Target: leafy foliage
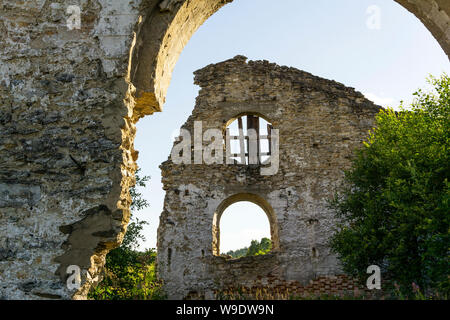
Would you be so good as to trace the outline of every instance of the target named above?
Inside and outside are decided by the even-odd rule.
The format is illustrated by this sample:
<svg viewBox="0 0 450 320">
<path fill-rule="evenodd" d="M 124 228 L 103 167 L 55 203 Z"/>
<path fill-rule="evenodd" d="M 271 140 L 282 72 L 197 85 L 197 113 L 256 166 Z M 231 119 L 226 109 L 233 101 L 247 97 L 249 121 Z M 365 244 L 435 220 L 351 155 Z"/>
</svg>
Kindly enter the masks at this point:
<svg viewBox="0 0 450 320">
<path fill-rule="evenodd" d="M 234 250 L 229 251 L 225 254 L 232 257 L 233 258 L 238 258 L 246 256 L 246 255 L 248 251 L 248 247 L 245 247 L 240 249 Z"/>
<path fill-rule="evenodd" d="M 332 248 L 339 256 L 345 271 L 362 278 L 367 277 L 366 270 L 369 265 L 376 264 L 405 290 L 404 294 L 411 294 L 411 283 L 426 290 L 438 289 L 448 295 L 449 289 L 449 250 L 450 244 L 449 229 L 450 225 L 449 212 L 450 185 L 449 181 L 450 87 L 450 78 L 445 74 L 440 78 L 430 78 L 429 82 L 434 86 L 435 92 L 424 92 L 420 90 L 414 94 L 416 98 L 411 111 L 406 111 L 402 105 L 399 113 L 390 109 L 382 111 L 377 115 L 376 124 L 363 148 L 357 152 L 351 169 L 346 172 L 346 185 L 331 204 L 341 221 L 336 233 L 331 241 Z"/>
<path fill-rule="evenodd" d="M 89 298 L 99 300 L 119 300 L 142 299 L 163 299 L 164 295 L 161 289 L 161 284 L 156 277 L 155 268 L 156 252 L 152 249 L 141 252 L 137 250 L 139 246 L 139 240 L 146 240 L 142 232 L 144 225 L 149 223 L 135 218 L 132 213 L 122 245 L 109 252 L 106 257 L 106 261 L 103 278 L 102 282 L 90 292 Z M 150 177 L 146 176 L 141 177 L 139 168 L 136 172 L 136 185 L 130 189 L 130 193 L 133 200 L 131 207 L 132 212 L 136 210 L 141 210 L 146 208 L 150 205 L 142 196 L 136 187 L 145 187 Z"/>
<path fill-rule="evenodd" d="M 152 250 L 148 250 L 144 252 L 133 251 L 128 257 L 127 263 L 123 264 L 124 259 L 119 259 L 120 263 L 116 261 L 117 255 L 113 257 L 107 255 L 107 261 L 104 273 L 104 279 L 90 294 L 90 298 L 98 300 L 155 300 L 164 299 L 165 297 L 161 289 L 161 285 L 156 277 L 155 268 L 156 251 Z"/>
<path fill-rule="evenodd" d="M 256 240 L 252 240 L 250 246 L 233 251 L 230 251 L 225 254 L 228 255 L 234 258 L 239 258 L 245 256 L 253 256 L 262 255 L 266 254 L 271 251 L 272 247 L 272 243 L 270 239 L 266 238 L 262 238 L 260 242 Z"/>
<path fill-rule="evenodd" d="M 120 247 L 110 252 L 109 255 L 122 255 L 127 256 L 127 254 L 134 255 L 130 252 L 137 249 L 138 247 L 139 240 L 145 241 L 145 237 L 142 233 L 144 226 L 148 224 L 148 222 L 140 220 L 134 216 L 133 212 L 142 210 L 150 206 L 147 200 L 143 198 L 142 194 L 138 191 L 137 187 L 145 187 L 147 182 L 151 179 L 147 176 L 140 177 L 140 170 L 142 169 L 137 169 L 135 176 L 136 182 L 134 186 L 130 188 L 129 192 L 132 199 L 132 202 L 130 207 L 131 211 L 130 222 L 128 225 L 127 230 L 122 243 Z"/>
</svg>

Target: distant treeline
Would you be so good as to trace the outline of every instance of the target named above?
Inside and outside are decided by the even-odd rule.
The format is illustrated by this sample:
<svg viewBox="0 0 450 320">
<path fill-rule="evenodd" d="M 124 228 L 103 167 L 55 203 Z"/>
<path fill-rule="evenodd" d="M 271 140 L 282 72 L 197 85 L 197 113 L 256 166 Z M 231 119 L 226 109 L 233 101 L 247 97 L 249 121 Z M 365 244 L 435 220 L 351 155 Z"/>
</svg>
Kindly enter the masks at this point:
<svg viewBox="0 0 450 320">
<path fill-rule="evenodd" d="M 266 238 L 262 238 L 260 242 L 256 240 L 252 240 L 250 246 L 235 250 L 228 251 L 225 255 L 226 255 L 230 256 L 234 258 L 238 258 L 246 256 L 254 256 L 267 254 L 272 248 L 272 243 L 270 239 Z"/>
</svg>

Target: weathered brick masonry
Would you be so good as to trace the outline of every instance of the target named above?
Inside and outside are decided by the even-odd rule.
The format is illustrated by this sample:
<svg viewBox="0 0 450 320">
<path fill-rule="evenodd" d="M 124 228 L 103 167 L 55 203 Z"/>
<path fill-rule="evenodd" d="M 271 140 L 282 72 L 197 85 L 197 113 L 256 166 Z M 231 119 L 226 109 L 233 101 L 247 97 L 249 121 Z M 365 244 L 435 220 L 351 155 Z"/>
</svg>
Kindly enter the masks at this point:
<svg viewBox="0 0 450 320">
<path fill-rule="evenodd" d="M 127 188 L 134 183 L 135 162 L 138 154 L 133 147 L 135 124 L 140 117 L 161 111 L 172 70 L 180 53 L 190 37 L 201 24 L 230 0 L 72 0 L 69 5 L 78 5 L 81 10 L 81 29 L 68 30 L 66 23 L 68 2 L 60 0 L 2 0 L 0 4 L 0 274 L 0 297 L 10 299 L 69 298 L 84 298 L 92 282 L 86 276 L 88 269 L 94 279 L 104 263 L 105 254 L 120 243 L 128 221 L 130 199 Z M 446 53 L 450 53 L 449 4 L 448 0 L 399 0 L 398 2 L 416 15 L 434 35 Z M 67 265 L 79 265 L 83 272 L 81 290 L 67 290 L 65 283 Z"/>
</svg>

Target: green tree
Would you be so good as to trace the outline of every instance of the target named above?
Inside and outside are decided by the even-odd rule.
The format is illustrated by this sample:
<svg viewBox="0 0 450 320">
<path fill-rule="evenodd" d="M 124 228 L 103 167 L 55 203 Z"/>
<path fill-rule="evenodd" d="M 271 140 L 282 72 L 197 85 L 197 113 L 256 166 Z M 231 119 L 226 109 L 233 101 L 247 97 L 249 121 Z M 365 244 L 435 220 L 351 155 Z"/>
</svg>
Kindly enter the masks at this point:
<svg viewBox="0 0 450 320">
<path fill-rule="evenodd" d="M 260 250 L 267 253 L 268 252 L 272 249 L 272 241 L 270 239 L 266 238 L 262 238 L 260 244 Z"/>
<path fill-rule="evenodd" d="M 130 265 L 137 263 L 137 259 L 140 254 L 137 250 L 139 246 L 139 241 L 145 241 L 145 237 L 142 233 L 143 227 L 149 223 L 146 221 L 140 220 L 135 216 L 135 212 L 140 211 L 150 206 L 147 200 L 143 198 L 142 194 L 139 192 L 138 187 L 145 187 L 150 178 L 149 176 L 140 176 L 140 169 L 138 169 L 135 174 L 136 184 L 130 188 L 130 195 L 132 199 L 130 219 L 123 241 L 119 247 L 109 252 L 106 258 L 107 262 L 106 266 L 114 266 L 118 268 L 125 268 Z"/>
<path fill-rule="evenodd" d="M 243 247 L 245 248 L 238 249 L 233 251 L 233 250 L 227 252 L 226 255 L 231 256 L 233 258 L 239 258 L 245 256 L 248 251 L 248 247 Z"/>
<path fill-rule="evenodd" d="M 260 243 L 256 240 L 252 240 L 248 250 L 246 254 L 246 256 L 256 256 L 260 249 Z"/>
<path fill-rule="evenodd" d="M 411 292 L 412 284 L 420 286 L 422 290 L 438 289 L 448 296 L 449 290 L 449 255 L 450 251 L 449 222 L 449 177 L 450 91 L 449 87 L 450 79 L 445 73 L 441 78 L 429 78 L 435 90 L 431 92 L 419 91 L 415 93 L 415 100 L 410 111 L 405 110 L 402 104 L 400 113 L 390 109 L 381 111 L 376 118 L 376 127 L 371 132 L 368 140 L 356 154 L 351 169 L 345 174 L 345 186 L 331 204 L 341 221 L 331 242 L 331 247 L 339 256 L 345 271 L 353 275 L 359 275 L 362 279 L 367 277 L 366 270 L 369 265 L 375 264 L 380 266 L 383 272 L 400 284 L 406 294 Z"/>
<path fill-rule="evenodd" d="M 246 256 L 253 256 L 266 254 L 270 252 L 272 248 L 272 243 L 270 239 L 266 238 L 262 238 L 260 242 L 256 240 L 252 240 L 250 245 L 249 247 L 245 247 L 237 250 L 227 252 L 226 255 L 228 255 L 234 258 L 238 258 Z"/>
<path fill-rule="evenodd" d="M 89 298 L 99 300 L 119 300 L 142 299 L 163 299 L 164 295 L 161 289 L 161 285 L 156 276 L 155 264 L 156 258 L 156 252 L 152 249 L 142 252 L 137 250 L 139 246 L 139 240 L 146 240 L 142 232 L 143 228 L 148 222 L 140 220 L 134 216 L 134 212 L 147 208 L 149 204 L 138 190 L 138 187 L 145 187 L 150 177 L 148 176 L 140 176 L 140 168 L 136 172 L 136 183 L 134 187 L 130 188 L 130 194 L 132 198 L 130 222 L 122 244 L 117 248 L 109 252 L 106 257 L 106 263 L 103 272 L 103 279 L 101 283 L 89 293 Z"/>
<path fill-rule="evenodd" d="M 266 254 L 270 252 L 272 248 L 272 243 L 270 239 L 266 238 L 262 238 L 260 242 L 256 240 L 252 240 L 249 248 L 246 254 L 246 256 L 253 256 L 262 255 Z"/>
</svg>

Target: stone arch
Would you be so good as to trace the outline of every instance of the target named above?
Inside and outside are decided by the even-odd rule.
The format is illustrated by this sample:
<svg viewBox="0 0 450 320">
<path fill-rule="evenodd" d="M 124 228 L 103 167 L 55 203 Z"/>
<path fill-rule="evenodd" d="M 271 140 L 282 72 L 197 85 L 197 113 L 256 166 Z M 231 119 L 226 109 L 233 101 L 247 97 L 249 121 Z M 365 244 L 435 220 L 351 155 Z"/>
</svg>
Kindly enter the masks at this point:
<svg viewBox="0 0 450 320">
<path fill-rule="evenodd" d="M 271 205 L 262 197 L 256 194 L 250 193 L 240 193 L 231 196 L 221 202 L 214 213 L 213 220 L 213 240 L 212 247 L 213 255 L 220 256 L 220 221 L 223 214 L 226 209 L 230 206 L 235 203 L 244 201 L 251 202 L 259 206 L 265 213 L 269 221 L 271 238 L 272 242 L 272 246 L 273 250 L 279 249 L 278 225 L 277 221 L 277 217 L 275 212 Z"/>
<path fill-rule="evenodd" d="M 1 267 L 6 266 L 5 285 L 0 291 L 0 297 L 17 298 L 43 297 L 64 298 L 84 298 L 91 284 L 86 275 L 87 270 L 95 277 L 104 263 L 106 253 L 121 243 L 129 217 L 130 198 L 128 190 L 133 183 L 138 153 L 133 148 L 136 121 L 145 115 L 161 110 L 172 70 L 181 51 L 191 36 L 204 21 L 231 0 L 157 0 L 111 1 L 82 1 L 82 29 L 69 31 L 63 22 L 66 17 L 66 6 L 46 1 L 24 1 L 17 5 L 5 4 L 0 29 L 5 36 L 1 40 L 2 62 L 5 66 L 0 72 L 0 94 L 3 107 L 0 111 L 0 128 L 3 136 L 0 190 L 9 197 L 1 199 L 2 219 Z M 450 4 L 448 0 L 395 0 L 420 19 L 441 45 L 446 54 L 450 56 Z M 77 263 L 82 269 L 82 289 L 75 293 L 65 287 L 66 274 L 65 266 Z M 36 258 L 31 265 L 29 258 L 30 252 Z M 67 123 L 67 119 L 77 120 L 77 124 Z M 10 225 L 18 232 L 10 234 Z M 37 249 L 34 244 L 36 239 L 40 245 Z M 70 108 L 61 108 L 70 102 Z"/>
<path fill-rule="evenodd" d="M 182 50 L 196 30 L 212 15 L 225 5 L 234 0 L 165 0 L 158 2 L 154 0 L 153 4 L 139 20 L 130 54 L 128 73 L 128 80 L 131 85 L 131 90 L 135 103 L 135 110 L 134 114 L 135 120 L 157 111 L 161 111 L 174 67 Z M 432 34 L 450 58 L 450 3 L 446 0 L 393 0 L 416 16 Z"/>
<path fill-rule="evenodd" d="M 132 85 L 136 104 L 135 109 L 136 118 L 161 110 L 165 100 L 165 96 L 171 79 L 171 74 L 181 52 L 193 34 L 207 19 L 224 5 L 233 0 L 197 0 L 193 1 L 177 0 L 163 0 L 159 4 L 155 3 L 139 21 L 136 34 L 131 52 L 128 73 L 128 79 Z"/>
<path fill-rule="evenodd" d="M 167 90 L 170 83 L 172 72 L 180 54 L 192 35 L 205 21 L 222 7 L 234 0 L 166 0 L 158 1 L 149 1 L 150 5 L 142 12 L 135 29 L 134 37 L 129 54 L 128 72 L 126 78 L 129 88 L 126 101 L 132 112 L 132 123 L 136 122 L 143 117 L 162 110 Z M 447 0 L 393 0 L 416 16 L 432 34 L 450 59 L 450 5 Z M 286 270 L 287 275 L 292 275 L 296 271 Z M 169 278 L 175 275 L 172 269 L 172 275 L 166 274 Z M 270 122 L 276 127 L 277 122 Z M 164 237 L 158 237 L 158 242 Z"/>
<path fill-rule="evenodd" d="M 108 194 L 108 212 L 100 222 L 108 228 L 113 225 L 109 237 L 99 236 L 93 240 L 92 248 L 80 248 L 72 244 L 73 250 L 64 249 L 64 255 L 56 260 L 61 265 L 58 269 L 64 283 L 65 277 L 62 273 L 67 261 L 73 261 L 67 258 L 81 253 L 84 260 L 99 260 L 99 263 L 87 263 L 97 266 L 101 266 L 108 251 L 120 243 L 128 222 L 130 200 L 127 189 L 133 184 L 133 174 L 138 154 L 133 147 L 135 132 L 135 124 L 140 118 L 162 110 L 173 69 L 182 50 L 196 30 L 211 16 L 223 6 L 234 0 L 143 0 L 139 2 L 138 14 L 131 9 L 123 14 L 137 14 L 133 32 L 123 34 L 116 30 L 106 30 L 112 34 L 102 35 L 99 47 L 107 46 L 108 42 L 103 40 L 118 36 L 127 38 L 126 43 L 130 43 L 129 51 L 114 54 L 107 63 L 101 59 L 96 60 L 99 77 L 109 77 L 104 87 L 124 98 L 125 109 L 119 100 L 113 105 L 117 112 L 112 112 L 107 115 L 107 133 L 114 136 L 115 140 L 121 140 L 121 147 L 124 157 L 115 162 L 117 168 L 112 179 L 113 191 Z M 439 43 L 446 54 L 450 57 L 450 5 L 447 0 L 394 0 L 416 16 L 427 28 Z M 83 281 L 82 290 L 72 296 L 76 298 L 84 298 L 91 284 Z M 113 71 L 114 67 L 106 71 L 105 67 L 112 63 L 112 57 L 120 62 L 120 67 Z M 117 79 L 125 77 L 128 88 L 123 86 L 120 81 L 113 82 L 113 74 Z M 98 14 L 99 26 L 107 13 L 103 12 Z M 65 230 L 75 228 L 70 224 L 60 227 Z M 87 224 L 81 219 L 75 224 Z M 73 220 L 77 220 L 77 214 L 73 213 Z M 82 216 L 91 210 L 83 211 Z M 122 62 L 128 61 L 127 65 Z"/>
<path fill-rule="evenodd" d="M 133 147 L 135 124 L 140 118 L 162 110 L 172 71 L 180 54 L 192 35 L 206 20 L 223 6 L 234 0 L 138 0 L 138 9 L 127 9 L 123 14 L 132 16 L 137 15 L 135 22 L 130 22 L 129 26 L 134 25 L 134 31 L 123 34 L 117 30 L 100 30 L 106 33 L 100 41 L 101 46 L 108 46 L 108 41 L 102 42 L 110 37 L 120 36 L 127 38 L 126 43 L 130 43 L 130 51 L 113 53 L 113 58 L 119 60 L 121 67 L 105 70 L 105 66 L 110 67 L 111 61 L 107 62 L 98 59 L 98 73 L 100 77 L 125 78 L 128 88 L 109 79 L 104 88 L 108 87 L 125 99 L 125 109 L 119 100 L 117 106 L 122 116 L 108 115 L 108 134 L 114 134 L 116 139 L 122 138 L 123 159 L 114 163 L 119 168 L 126 168 L 115 173 L 112 184 L 114 190 L 109 197 L 110 207 L 119 209 L 101 220 L 109 227 L 111 219 L 117 225 L 111 233 L 111 238 L 101 236 L 92 244 L 97 246 L 95 250 L 101 249 L 100 253 L 92 255 L 91 249 L 79 249 L 84 255 L 93 259 L 99 257 L 102 261 L 108 251 L 119 244 L 125 231 L 124 227 L 128 221 L 130 199 L 127 190 L 132 183 L 137 153 Z M 394 0 L 416 16 L 432 34 L 446 53 L 450 58 L 450 3 L 446 0 Z M 74 295 L 83 298 L 91 284 L 87 284 L 81 292 Z M 105 15 L 103 11 L 98 17 L 101 22 Z M 106 13 L 109 6 L 104 7 Z M 122 62 L 128 61 L 127 65 Z M 127 66 L 126 70 L 121 69 Z"/>
</svg>

